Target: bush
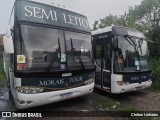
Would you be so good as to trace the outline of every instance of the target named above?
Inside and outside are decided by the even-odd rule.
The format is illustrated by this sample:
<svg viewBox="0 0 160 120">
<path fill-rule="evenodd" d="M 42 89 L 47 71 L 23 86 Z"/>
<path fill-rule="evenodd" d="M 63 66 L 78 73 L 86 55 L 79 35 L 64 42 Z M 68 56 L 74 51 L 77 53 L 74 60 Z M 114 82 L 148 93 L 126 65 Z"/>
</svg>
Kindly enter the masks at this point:
<svg viewBox="0 0 160 120">
<path fill-rule="evenodd" d="M 152 71 L 152 83 L 153 81 L 151 88 L 152 91 L 156 92 L 160 92 L 160 59 L 155 58 L 151 58 L 150 61 L 150 68 Z"/>
</svg>

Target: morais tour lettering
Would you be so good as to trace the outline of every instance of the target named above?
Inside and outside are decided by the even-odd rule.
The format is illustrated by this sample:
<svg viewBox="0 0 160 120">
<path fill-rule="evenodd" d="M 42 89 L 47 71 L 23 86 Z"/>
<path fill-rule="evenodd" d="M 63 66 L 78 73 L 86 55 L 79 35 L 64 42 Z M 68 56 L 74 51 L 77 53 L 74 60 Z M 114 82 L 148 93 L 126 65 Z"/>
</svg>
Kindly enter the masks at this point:
<svg viewBox="0 0 160 120">
<path fill-rule="evenodd" d="M 54 80 L 40 81 L 40 82 L 39 86 L 43 86 L 54 85 L 60 85 L 64 84 L 64 79 L 59 79 L 61 80 Z"/>
<path fill-rule="evenodd" d="M 49 80 L 43 81 L 39 81 L 39 86 L 44 86 L 53 85 L 51 86 L 58 85 L 62 85 L 66 82 L 63 82 L 66 80 L 62 79 L 59 79 L 55 80 Z M 72 77 L 74 78 L 69 78 L 69 83 L 82 82 L 83 80 L 83 78 L 81 77 Z"/>
<path fill-rule="evenodd" d="M 82 77 L 77 77 L 79 78 L 75 77 L 75 78 L 70 78 L 70 83 L 74 82 L 72 83 L 76 82 L 80 82 L 84 80 L 83 79 Z"/>
<path fill-rule="evenodd" d="M 75 86 L 79 85 L 83 85 L 85 81 L 90 79 L 94 77 L 94 73 L 86 73 L 88 74 L 84 74 L 77 76 L 68 77 L 58 78 L 22 78 L 21 85 L 24 86 L 37 86 L 41 87 L 54 88 L 62 88 Z"/>
</svg>

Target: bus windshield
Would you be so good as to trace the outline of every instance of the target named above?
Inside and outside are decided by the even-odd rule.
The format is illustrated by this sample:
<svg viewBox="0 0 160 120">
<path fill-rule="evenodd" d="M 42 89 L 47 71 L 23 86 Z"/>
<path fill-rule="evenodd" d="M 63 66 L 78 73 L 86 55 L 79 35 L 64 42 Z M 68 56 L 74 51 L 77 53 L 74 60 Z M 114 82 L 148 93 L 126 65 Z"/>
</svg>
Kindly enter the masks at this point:
<svg viewBox="0 0 160 120">
<path fill-rule="evenodd" d="M 138 70 L 138 71 L 147 71 L 149 70 L 148 59 L 148 53 L 147 42 L 144 40 L 140 38 L 132 38 L 128 36 L 122 37 L 124 36 L 118 36 L 118 48 L 115 52 L 114 50 L 114 71 L 117 72 L 134 72 Z M 138 69 L 137 68 L 138 66 Z"/>
<path fill-rule="evenodd" d="M 32 72 L 38 72 L 51 71 L 74 70 L 83 69 L 83 68 L 88 69 L 93 69 L 93 66 L 91 58 L 91 51 L 90 53 L 91 47 L 90 45 L 91 39 L 90 35 L 83 34 L 72 32 L 55 29 L 35 26 L 25 25 L 20 25 L 20 29 L 18 30 L 17 31 L 17 56 L 20 55 L 24 55 L 26 60 L 25 59 L 25 64 L 23 68 L 22 67 L 18 67 L 18 60 L 17 63 L 17 70 Z M 72 50 L 73 47 L 76 51 L 74 53 Z M 64 65 L 65 63 L 65 67 L 61 67 L 62 63 Z M 84 65 L 84 66 L 82 69 L 82 65 Z"/>
</svg>

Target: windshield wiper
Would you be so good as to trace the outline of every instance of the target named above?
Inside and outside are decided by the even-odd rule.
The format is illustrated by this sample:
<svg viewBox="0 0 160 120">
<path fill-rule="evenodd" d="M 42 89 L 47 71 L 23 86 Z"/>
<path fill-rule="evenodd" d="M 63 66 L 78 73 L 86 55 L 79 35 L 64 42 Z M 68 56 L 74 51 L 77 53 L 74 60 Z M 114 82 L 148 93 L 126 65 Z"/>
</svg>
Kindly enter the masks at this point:
<svg viewBox="0 0 160 120">
<path fill-rule="evenodd" d="M 78 55 L 76 48 L 73 48 L 73 44 L 72 39 L 70 39 L 71 41 L 71 50 L 73 54 L 73 61 L 74 59 L 74 54 L 75 54 L 79 61 L 81 65 L 82 69 L 85 69 L 85 67 L 81 58 L 80 55 Z"/>
<path fill-rule="evenodd" d="M 61 61 L 61 46 L 59 38 L 58 39 L 59 51 L 60 55 L 59 53 L 60 56 L 59 57 Z"/>
<path fill-rule="evenodd" d="M 141 56 L 142 54 L 142 49 L 143 39 L 141 38 L 138 42 L 138 48 L 140 48 Z"/>
<path fill-rule="evenodd" d="M 58 37 L 58 43 L 59 47 L 57 51 L 56 49 L 56 51 L 53 55 L 53 57 L 51 61 L 46 70 L 46 72 L 49 72 L 51 69 L 54 63 L 55 61 L 56 63 L 56 54 L 60 53 L 60 60 L 61 58 L 61 50 L 60 41 Z"/>
<path fill-rule="evenodd" d="M 137 46 L 134 40 L 132 40 L 129 36 L 125 35 L 124 38 L 134 47 L 136 47 Z M 129 38 L 129 39 L 128 40 L 128 38 Z M 132 43 L 131 44 L 131 42 L 132 42 Z"/>
<path fill-rule="evenodd" d="M 140 40 L 138 40 L 138 45 L 137 44 L 133 39 L 126 35 L 124 37 L 130 44 L 137 49 L 140 48 L 140 51 L 142 55 L 142 44 L 143 44 L 143 39 L 142 38 Z M 132 43 L 131 42 L 132 41 Z M 132 44 L 132 43 L 134 43 Z M 129 39 L 128 38 L 129 38 Z M 138 47 L 137 47 L 138 46 Z M 136 51 L 137 51 L 137 50 Z"/>
</svg>

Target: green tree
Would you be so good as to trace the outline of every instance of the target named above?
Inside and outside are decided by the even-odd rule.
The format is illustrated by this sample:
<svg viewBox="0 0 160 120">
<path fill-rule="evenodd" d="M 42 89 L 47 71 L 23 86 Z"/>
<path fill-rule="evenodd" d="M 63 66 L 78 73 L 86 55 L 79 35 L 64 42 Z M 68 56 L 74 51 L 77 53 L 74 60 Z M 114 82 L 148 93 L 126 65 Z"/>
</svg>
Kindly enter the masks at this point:
<svg viewBox="0 0 160 120">
<path fill-rule="evenodd" d="M 150 53 L 151 57 L 156 57 L 160 58 L 160 33 L 159 35 L 160 29 L 160 0 L 142 0 L 141 4 L 134 7 L 129 7 L 129 10 L 127 14 L 125 11 L 124 15 L 119 16 L 115 15 L 116 16 L 111 15 L 111 14 L 107 16 L 102 19 L 99 19 L 99 22 L 94 21 L 99 24 L 96 24 L 96 29 L 101 28 L 102 28 L 113 25 L 122 26 L 136 29 L 141 31 L 145 33 L 148 39 L 154 42 L 152 42 L 147 45 L 149 45 Z"/>
<path fill-rule="evenodd" d="M 98 21 L 97 19 L 94 23 L 93 25 L 92 23 L 93 27 L 92 31 L 99 29 L 98 28 Z"/>
<path fill-rule="evenodd" d="M 160 0 L 143 0 L 140 5 L 135 7 L 134 14 L 136 17 L 137 21 L 139 24 L 143 24 L 144 26 L 142 30 L 148 31 L 148 33 L 146 35 L 150 40 L 154 42 L 155 43 L 149 43 L 148 46 L 149 44 L 150 53 L 151 57 L 158 57 L 159 59 L 160 55 L 160 34 L 159 36 L 160 28 L 159 26 L 160 22 Z"/>
</svg>

